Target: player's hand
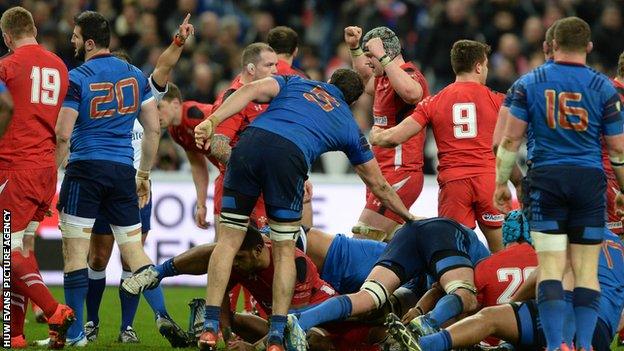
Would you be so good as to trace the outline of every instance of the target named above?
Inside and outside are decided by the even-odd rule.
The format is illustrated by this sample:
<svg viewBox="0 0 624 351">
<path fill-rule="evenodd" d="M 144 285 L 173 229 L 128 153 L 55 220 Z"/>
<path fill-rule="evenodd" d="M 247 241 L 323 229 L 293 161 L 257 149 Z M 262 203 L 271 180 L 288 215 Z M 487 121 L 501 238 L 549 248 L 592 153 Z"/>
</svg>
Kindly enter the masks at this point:
<svg viewBox="0 0 624 351">
<path fill-rule="evenodd" d="M 403 324 L 407 324 L 415 318 L 421 315 L 422 315 L 421 311 L 422 310 L 416 307 L 413 307 L 403 316 L 401 321 Z"/>
<path fill-rule="evenodd" d="M 615 203 L 616 215 L 618 215 L 623 222 L 624 220 L 624 195 L 622 192 L 618 192 L 618 193 L 615 198 Z"/>
<path fill-rule="evenodd" d="M 304 190 L 303 203 L 306 203 L 311 201 L 313 196 L 313 187 L 312 183 L 308 180 L 306 180 L 304 184 Z"/>
<path fill-rule="evenodd" d="M 360 41 L 362 34 L 362 28 L 355 26 L 349 26 L 344 29 L 344 39 L 346 43 L 349 47 L 351 49 L 356 49 L 360 45 Z"/>
<path fill-rule="evenodd" d="M 493 199 L 494 205 L 498 210 L 505 214 L 511 211 L 512 207 L 511 198 L 511 193 L 507 185 L 508 184 L 497 184 Z"/>
<path fill-rule="evenodd" d="M 375 37 L 377 38 L 370 39 L 366 44 L 366 48 L 374 57 L 378 59 L 386 55 L 386 53 L 383 47 L 383 43 L 381 39 L 382 38 Z"/>
<path fill-rule="evenodd" d="M 179 27 L 178 32 L 178 34 L 182 40 L 182 41 L 186 41 L 186 40 L 189 36 L 194 35 L 194 26 L 191 24 L 189 22 L 191 16 L 190 12 L 185 18 L 183 22 Z"/>
<path fill-rule="evenodd" d="M 203 229 L 207 229 L 210 225 L 210 223 L 206 220 L 207 214 L 207 209 L 205 205 L 201 205 L 203 206 L 197 206 L 196 209 L 194 217 L 195 217 L 195 223 L 199 228 Z"/>
<path fill-rule="evenodd" d="M 136 189 L 139 202 L 139 208 L 143 208 L 144 207 L 148 204 L 150 197 L 150 183 L 149 179 L 136 178 Z"/>
<path fill-rule="evenodd" d="M 212 120 L 208 118 L 196 126 L 194 130 L 195 139 L 196 145 L 199 149 L 206 150 L 210 147 L 210 140 L 214 132 L 214 126 Z"/>
<path fill-rule="evenodd" d="M 378 145 L 380 136 L 380 134 L 383 130 L 383 129 L 377 126 L 373 126 L 370 131 L 369 136 L 369 141 L 371 145 Z"/>
</svg>

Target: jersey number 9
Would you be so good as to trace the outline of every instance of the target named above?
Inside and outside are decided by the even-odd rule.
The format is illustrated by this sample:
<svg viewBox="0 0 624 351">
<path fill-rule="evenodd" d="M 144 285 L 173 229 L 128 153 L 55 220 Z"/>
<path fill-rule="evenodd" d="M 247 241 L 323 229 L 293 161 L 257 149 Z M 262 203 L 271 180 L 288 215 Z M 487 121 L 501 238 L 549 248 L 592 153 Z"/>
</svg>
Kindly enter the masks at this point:
<svg viewBox="0 0 624 351">
<path fill-rule="evenodd" d="M 328 112 L 332 111 L 336 107 L 340 106 L 340 104 L 337 100 L 324 90 L 318 86 L 312 89 L 309 93 L 304 93 L 303 96 L 309 101 L 317 103 L 324 111 Z"/>
<path fill-rule="evenodd" d="M 568 102 L 579 102 L 583 99 L 581 93 L 565 92 L 560 92 L 557 97 L 556 90 L 548 89 L 544 92 L 546 100 L 546 114 L 548 127 L 552 129 L 556 129 L 557 123 L 555 116 L 557 109 L 558 123 L 562 128 L 579 132 L 587 130 L 588 124 L 588 114 L 587 110 L 581 107 L 568 106 Z M 570 116 L 577 116 L 579 120 L 575 122 L 570 121 Z"/>
<path fill-rule="evenodd" d="M 106 95 L 97 96 L 91 99 L 90 106 L 90 118 L 94 119 L 112 117 L 116 112 L 121 115 L 135 113 L 138 109 L 139 94 L 138 83 L 134 77 L 131 77 L 120 80 L 114 84 L 110 82 L 91 83 L 89 86 L 91 92 L 105 91 Z M 112 108 L 108 109 L 101 109 L 99 105 L 103 104 L 107 104 L 116 99 L 117 103 L 117 109 Z M 127 98 L 124 93 L 124 88 L 130 88 L 132 92 L 131 103 L 130 105 L 126 106 L 126 102 Z"/>
</svg>

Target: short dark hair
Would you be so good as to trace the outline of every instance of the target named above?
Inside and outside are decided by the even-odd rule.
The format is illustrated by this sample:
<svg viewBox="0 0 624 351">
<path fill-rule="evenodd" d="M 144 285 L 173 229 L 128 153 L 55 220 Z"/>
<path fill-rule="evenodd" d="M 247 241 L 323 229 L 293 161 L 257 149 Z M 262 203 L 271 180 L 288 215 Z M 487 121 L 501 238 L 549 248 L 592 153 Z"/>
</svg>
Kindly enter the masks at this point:
<svg viewBox="0 0 624 351">
<path fill-rule="evenodd" d="M 299 42 L 298 35 L 294 30 L 289 27 L 283 26 L 279 26 L 274 28 L 269 31 L 267 41 L 269 46 L 273 48 L 277 54 L 282 54 L 293 55 L 298 46 Z"/>
<path fill-rule="evenodd" d="M 350 105 L 354 102 L 360 97 L 364 90 L 364 85 L 362 79 L 358 73 L 351 69 L 343 68 L 336 70 L 332 75 L 330 79 L 329 83 L 334 85 L 340 89 L 344 96 L 344 100 Z"/>
<path fill-rule="evenodd" d="M 167 91 L 164 95 L 162 99 L 163 100 L 170 102 L 175 99 L 177 99 L 181 102 L 183 102 L 182 95 L 180 90 L 177 85 L 171 82 L 167 82 Z"/>
<path fill-rule="evenodd" d="M 111 52 L 112 55 L 126 62 L 131 64 L 131 59 L 129 55 L 125 50 L 121 49 L 118 49 Z"/>
<path fill-rule="evenodd" d="M 258 42 L 257 43 L 253 43 L 247 46 L 243 51 L 241 61 L 243 67 L 250 63 L 257 64 L 260 59 L 261 52 L 267 51 L 274 52 L 274 49 L 266 43 Z"/>
<path fill-rule="evenodd" d="M 617 68 L 617 73 L 616 73 L 618 77 L 624 77 L 624 52 L 622 52 L 619 56 Z"/>
<path fill-rule="evenodd" d="M 22 7 L 17 6 L 9 9 L 3 13 L 0 19 L 0 27 L 2 31 L 8 34 L 14 39 L 20 39 L 26 36 L 35 36 L 35 27 L 32 15 L 29 11 Z"/>
<path fill-rule="evenodd" d="M 458 75 L 462 73 L 469 73 L 473 71 L 476 64 L 478 63 L 482 63 L 486 60 L 487 56 L 490 52 L 490 46 L 481 42 L 470 40 L 458 40 L 453 45 L 451 51 L 451 62 L 452 68 L 455 74 Z"/>
<path fill-rule="evenodd" d="M 74 17 L 74 22 L 76 26 L 80 27 L 82 36 L 84 41 L 93 40 L 97 47 L 104 48 L 108 48 L 110 44 L 110 27 L 108 22 L 102 15 L 97 12 L 91 11 L 84 11 Z"/>
<path fill-rule="evenodd" d="M 554 31 L 554 39 L 557 43 L 559 47 L 565 51 L 581 52 L 585 52 L 588 44 L 591 40 L 591 30 L 587 22 L 577 17 L 568 17 L 558 21 Z"/>
<path fill-rule="evenodd" d="M 248 251 L 264 245 L 264 241 L 263 237 L 258 228 L 250 224 L 248 227 L 244 240 L 240 247 L 240 251 Z"/>
</svg>

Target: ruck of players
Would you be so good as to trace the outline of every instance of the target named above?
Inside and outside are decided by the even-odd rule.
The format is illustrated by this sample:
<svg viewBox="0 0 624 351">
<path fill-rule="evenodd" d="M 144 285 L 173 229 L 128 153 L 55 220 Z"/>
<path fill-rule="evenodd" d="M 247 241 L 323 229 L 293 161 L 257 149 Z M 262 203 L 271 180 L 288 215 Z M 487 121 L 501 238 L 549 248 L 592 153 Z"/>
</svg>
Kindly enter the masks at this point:
<svg viewBox="0 0 624 351">
<path fill-rule="evenodd" d="M 83 10 L 72 19 L 68 31 L 75 67 L 41 44 L 35 18 L 40 15 L 18 6 L 5 9 L 0 18 L 0 30 L 9 53 L 0 59 L 0 209 L 10 211 L 10 329 L 10 348 L 42 348 L 103 347 L 99 342 L 110 335 L 109 311 L 103 309 L 107 278 L 116 280 L 115 307 L 120 313 L 111 342 L 133 345 L 155 337 L 174 348 L 197 348 L 201 350 L 336 351 L 554 350 L 603 351 L 624 348 L 624 217 L 624 53 L 618 53 L 616 76 L 610 77 L 588 64 L 588 55 L 598 48 L 590 25 L 578 16 L 555 19 L 534 43 L 544 60 L 499 92 L 488 87 L 491 61 L 501 60 L 486 41 L 459 35 L 443 51 L 454 76 L 428 83 L 428 76 L 408 56 L 410 41 L 384 25 L 367 28 L 347 24 L 341 34 L 345 61 L 322 81 L 297 68 L 302 53 L 299 32 L 287 26 L 272 26 L 237 54 L 238 72 L 209 100 L 195 101 L 202 89 L 174 83 L 183 55 L 195 55 L 193 43 L 214 18 L 202 15 L 200 31 L 193 15 L 185 13 L 172 28 L 170 45 L 144 62 L 115 48 L 116 30 L 130 24 L 111 21 L 110 14 Z M 152 190 L 161 184 L 152 178 L 163 134 L 185 153 L 196 195 L 192 220 L 201 231 L 213 226 L 216 237 L 156 263 L 143 245 L 151 240 Z M 361 182 L 363 208 L 351 225 L 336 234 L 314 225 L 312 169 L 324 153 L 341 151 Z M 41 221 L 55 214 L 63 249 L 45 254 L 63 257 L 63 297 L 49 290 L 35 255 L 35 240 Z M 437 216 L 428 218 L 411 210 L 423 192 L 428 144 L 437 150 Z M 181 305 L 165 299 L 168 279 L 182 275 L 206 276 L 205 294 Z M 142 297 L 150 307 L 153 329 L 141 330 L 134 324 Z M 48 338 L 32 337 L 29 304 L 38 311 L 36 320 L 47 324 Z M 111 277 L 106 271 L 116 245 L 121 259 L 122 275 Z M 368 105 L 372 128 L 365 128 L 353 112 Z M 189 308 L 188 321 L 168 312 Z M 207 44 L 221 51 L 222 43 L 216 38 Z M 210 163 L 219 175 L 211 181 Z M 246 307 L 236 306 L 239 292 Z M 451 12 L 457 1 L 444 2 Z M 192 71 L 201 78 L 203 67 Z"/>
</svg>

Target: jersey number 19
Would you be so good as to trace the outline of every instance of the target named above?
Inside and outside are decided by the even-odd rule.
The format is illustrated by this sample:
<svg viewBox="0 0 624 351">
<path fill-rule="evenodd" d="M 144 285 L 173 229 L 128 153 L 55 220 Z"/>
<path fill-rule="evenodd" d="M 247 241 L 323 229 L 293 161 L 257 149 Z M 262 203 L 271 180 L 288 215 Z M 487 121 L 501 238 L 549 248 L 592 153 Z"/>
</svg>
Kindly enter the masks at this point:
<svg viewBox="0 0 624 351">
<path fill-rule="evenodd" d="M 31 103 L 40 103 L 44 105 L 49 105 L 54 106 L 58 104 L 58 101 L 60 89 L 60 73 L 57 69 L 53 68 L 33 66 L 31 72 L 30 79 L 31 77 Z"/>
</svg>

